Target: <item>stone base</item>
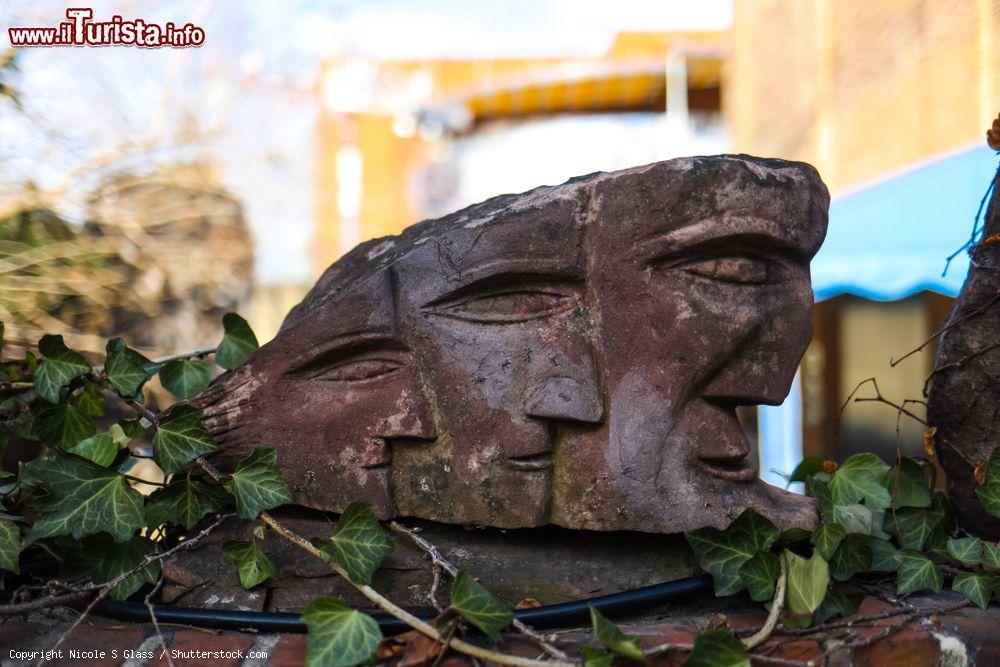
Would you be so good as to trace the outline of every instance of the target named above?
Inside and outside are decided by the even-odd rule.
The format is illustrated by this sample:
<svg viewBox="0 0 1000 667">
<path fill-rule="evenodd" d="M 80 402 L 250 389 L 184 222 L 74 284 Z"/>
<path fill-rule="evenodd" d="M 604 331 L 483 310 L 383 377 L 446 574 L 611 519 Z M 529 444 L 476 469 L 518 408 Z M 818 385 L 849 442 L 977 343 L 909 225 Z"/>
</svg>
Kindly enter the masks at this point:
<svg viewBox="0 0 1000 667">
<path fill-rule="evenodd" d="M 1000 608 L 994 606 L 984 611 L 972 606 L 902 622 L 899 616 L 864 622 L 862 617 L 875 615 L 891 607 L 875 598 L 864 599 L 852 625 L 820 635 L 796 635 L 779 628 L 753 654 L 771 659 L 755 659 L 754 664 L 799 665 L 818 664 L 863 667 L 961 665 L 1000 665 Z M 302 634 L 267 635 L 230 631 L 211 631 L 166 625 L 161 629 L 170 651 L 222 651 L 209 660 L 180 657 L 173 660 L 178 667 L 210 664 L 214 666 L 296 666 L 304 664 L 307 638 Z M 123 650 L 152 653 L 154 658 L 129 661 L 128 665 L 167 665 L 151 624 L 130 624 L 93 617 L 78 627 L 62 646 L 63 656 L 46 664 L 97 667 L 124 665 Z M 728 599 L 730 610 L 723 616 L 675 609 L 669 620 L 649 616 L 622 626 L 623 631 L 638 636 L 644 649 L 667 643 L 689 647 L 695 635 L 710 623 L 723 624 L 735 630 L 760 627 L 766 613 L 733 604 L 738 598 Z M 36 614 L 27 620 L 18 618 L 0 619 L 0 664 L 4 667 L 28 664 L 11 658 L 9 651 L 48 650 L 69 626 L 73 617 L 50 612 L 46 615 Z M 588 632 L 560 633 L 558 643 L 569 655 L 577 655 L 581 646 L 592 640 Z M 687 650 L 680 648 L 650 658 L 651 667 L 678 666 L 687 656 Z M 529 657 L 538 657 L 538 647 L 521 639 L 507 639 L 506 652 Z M 948 593 L 907 601 L 920 606 L 949 604 L 960 598 Z M 105 651 L 105 657 L 80 661 L 69 658 L 69 650 Z M 452 653 L 439 666 L 469 667 L 472 663 Z M 250 658 L 250 652 L 265 653 L 267 657 Z"/>
<path fill-rule="evenodd" d="M 601 532 L 573 531 L 555 527 L 509 530 L 490 528 L 469 528 L 401 518 L 400 524 L 416 529 L 455 566 L 468 571 L 501 600 L 512 606 L 528 596 L 546 605 L 622 591 L 692 576 L 696 571 L 684 538 L 679 535 L 656 535 L 628 532 Z M 163 602 L 182 606 L 263 611 L 301 611 L 316 595 L 332 595 L 361 608 L 370 608 L 370 603 L 321 562 L 269 530 L 260 546 L 283 576 L 247 592 L 240 586 L 235 569 L 220 548 L 225 540 L 250 540 L 252 524 L 234 518 L 224 523 L 190 550 L 183 551 L 164 563 Z M 433 580 L 430 559 L 404 535 L 390 533 L 394 547 L 375 576 L 373 586 L 404 607 L 422 612 L 431 610 L 427 596 Z M 331 536 L 334 524 L 324 516 L 283 516 L 280 521 L 308 539 Z M 446 601 L 447 584 L 441 584 L 440 598 Z"/>
</svg>

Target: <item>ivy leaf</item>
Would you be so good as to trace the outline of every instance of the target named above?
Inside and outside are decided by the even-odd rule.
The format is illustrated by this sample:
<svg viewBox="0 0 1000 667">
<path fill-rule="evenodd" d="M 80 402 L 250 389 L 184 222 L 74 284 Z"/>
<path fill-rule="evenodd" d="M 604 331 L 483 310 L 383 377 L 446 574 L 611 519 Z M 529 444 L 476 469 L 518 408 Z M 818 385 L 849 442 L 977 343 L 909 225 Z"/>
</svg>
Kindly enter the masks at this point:
<svg viewBox="0 0 1000 667">
<path fill-rule="evenodd" d="M 994 516 L 1000 517 L 1000 447 L 995 447 L 990 455 L 986 469 L 983 484 L 975 490 L 986 510 Z"/>
<path fill-rule="evenodd" d="M 204 390 L 210 384 L 212 372 L 208 364 L 198 359 L 182 359 L 166 363 L 159 369 L 159 377 L 162 385 L 179 399 L 186 399 Z"/>
<path fill-rule="evenodd" d="M 932 503 L 930 508 L 903 508 L 896 512 L 896 524 L 898 524 L 899 537 L 901 544 L 905 547 L 918 550 L 922 549 L 932 533 L 945 516 L 945 508 L 938 503 Z"/>
<path fill-rule="evenodd" d="M 33 381 L 34 387 L 38 394 L 49 402 L 54 404 L 59 402 L 61 389 L 74 379 L 91 371 L 91 366 L 82 355 L 69 349 L 65 344 L 62 335 L 45 335 L 39 340 L 38 349 L 45 358 L 34 374 Z"/>
<path fill-rule="evenodd" d="M 789 478 L 789 482 L 805 482 L 809 476 L 824 470 L 824 458 L 820 456 L 808 456 L 803 459 L 796 467 Z"/>
<path fill-rule="evenodd" d="M 247 322 L 236 313 L 227 313 L 223 318 L 224 336 L 216 351 L 215 360 L 218 365 L 227 370 L 231 370 L 245 361 L 249 354 L 258 348 L 259 344 L 252 330 Z"/>
<path fill-rule="evenodd" d="M 793 527 L 781 533 L 779 539 L 775 542 L 773 546 L 780 548 L 786 547 L 801 543 L 809 540 L 812 534 L 811 531 L 801 528 Z"/>
<path fill-rule="evenodd" d="M 246 519 L 254 519 L 263 511 L 291 502 L 292 495 L 277 466 L 277 454 L 272 448 L 256 447 L 247 458 L 240 462 L 226 486 L 235 498 L 238 517 Z"/>
<path fill-rule="evenodd" d="M 904 548 L 902 552 L 901 560 L 897 572 L 897 594 L 903 595 L 922 590 L 930 590 L 936 593 L 940 592 L 943 582 L 943 576 L 938 566 L 920 552 L 910 548 Z"/>
<path fill-rule="evenodd" d="M 995 571 L 1000 571 L 1000 545 L 989 542 L 983 542 L 983 547 L 982 564 L 988 569 Z"/>
<path fill-rule="evenodd" d="M 844 539 L 847 533 L 843 526 L 835 523 L 821 525 L 812 533 L 811 542 L 823 558 L 829 561 L 832 557 L 837 548 Z"/>
<path fill-rule="evenodd" d="M 225 494 L 216 487 L 210 487 L 197 480 L 181 480 L 154 492 L 148 497 L 145 512 L 147 526 L 153 527 L 165 524 L 179 525 L 189 530 L 205 515 L 220 511 L 225 508 L 227 501 Z"/>
<path fill-rule="evenodd" d="M 772 553 L 764 552 L 759 552 L 740 567 L 739 574 L 742 582 L 747 589 L 752 599 L 756 601 L 768 601 L 774 597 L 775 584 L 780 572 L 780 559 Z"/>
<path fill-rule="evenodd" d="M 100 386 L 88 380 L 84 380 L 83 390 L 70 401 L 76 406 L 81 409 L 84 413 L 92 417 L 104 416 L 104 398 L 101 392 Z"/>
<path fill-rule="evenodd" d="M 713 576 L 716 596 L 730 595 L 742 590 L 744 585 L 738 573 L 742 565 L 760 551 L 767 551 L 780 535 L 779 529 L 751 509 L 747 509 L 726 530 L 722 531 L 708 527 L 685 533 L 686 538 L 693 551 L 699 566 Z"/>
<path fill-rule="evenodd" d="M 829 564 L 833 578 L 839 581 L 847 581 L 857 573 L 871 570 L 872 561 L 871 536 L 852 534 L 846 537 L 836 550 Z"/>
<path fill-rule="evenodd" d="M 875 523 L 873 511 L 864 505 L 855 503 L 844 505 L 837 505 L 833 507 L 832 515 L 834 522 L 844 527 L 845 531 L 849 534 L 860 534 L 869 535 L 874 531 Z"/>
<path fill-rule="evenodd" d="M 693 649 L 686 660 L 681 663 L 682 667 L 750 667 L 751 663 L 743 645 L 730 632 L 720 629 L 714 629 L 705 632 L 695 637 Z"/>
<path fill-rule="evenodd" d="M 872 555 L 871 570 L 878 572 L 895 572 L 901 559 L 901 555 L 897 549 L 887 540 L 877 538 L 873 538 L 870 544 Z"/>
<path fill-rule="evenodd" d="M 19 556 L 21 549 L 20 531 L 17 525 L 10 521 L 0 520 L 0 569 L 10 571 L 15 573 L 19 573 Z"/>
<path fill-rule="evenodd" d="M 911 458 L 906 457 L 901 459 L 899 465 L 893 469 L 890 479 L 890 488 L 895 487 L 895 494 L 893 507 L 897 509 L 908 507 L 926 508 L 930 506 L 932 498 L 930 490 L 921 465 Z"/>
<path fill-rule="evenodd" d="M 354 501 L 346 508 L 337 524 L 332 541 L 328 544 L 336 561 L 347 573 L 352 582 L 363 585 L 370 585 L 372 577 L 386 556 L 392 549 L 392 543 L 379 524 L 370 505 L 360 501 Z"/>
<path fill-rule="evenodd" d="M 68 452 L 83 457 L 102 467 L 107 467 L 113 463 L 119 452 L 119 447 L 110 433 L 103 433 L 86 438 L 69 447 L 64 450 Z"/>
<path fill-rule="evenodd" d="M 91 536 L 79 542 L 72 542 L 67 546 L 59 573 L 61 579 L 69 581 L 92 581 L 96 583 L 107 583 L 121 575 L 138 567 L 149 554 L 156 553 L 156 544 L 141 536 L 136 536 L 123 543 L 117 543 L 108 535 L 103 533 Z M 160 562 L 156 561 L 128 576 L 113 589 L 110 594 L 113 599 L 122 600 L 132 595 L 145 583 L 153 584 L 158 580 L 160 572 Z"/>
<path fill-rule="evenodd" d="M 600 643 L 615 654 L 646 663 L 646 659 L 640 647 L 638 638 L 626 635 L 612 622 L 605 617 L 594 607 L 590 605 L 590 613 L 595 636 Z"/>
<path fill-rule="evenodd" d="M 588 646 L 583 647 L 581 651 L 581 667 L 611 667 L 614 660 L 614 654 L 596 646 Z"/>
<path fill-rule="evenodd" d="M 834 617 L 841 616 L 847 616 L 856 612 L 865 594 L 860 593 L 850 594 L 845 594 L 831 587 L 816 613 L 813 620 L 814 624 L 819 625 Z"/>
<path fill-rule="evenodd" d="M 800 618 L 809 617 L 817 610 L 826 595 L 829 582 L 829 568 L 827 563 L 815 549 L 811 558 L 807 560 L 790 551 L 784 550 L 787 567 L 787 577 L 786 608 L 791 616 Z"/>
<path fill-rule="evenodd" d="M 328 597 L 317 597 L 310 603 L 301 618 L 308 628 L 306 667 L 350 667 L 367 662 L 373 655 L 382 639 L 382 634 L 377 623 L 369 616 L 353 609 L 336 598 Z"/>
<path fill-rule="evenodd" d="M 500 630 L 508 626 L 514 620 L 514 613 L 497 600 L 465 571 L 460 571 L 456 577 L 451 589 L 450 600 L 455 611 L 490 637 L 497 638 Z"/>
<path fill-rule="evenodd" d="M 43 457 L 25 464 L 21 480 L 43 487 L 48 493 L 35 501 L 34 506 L 39 515 L 26 540 L 28 544 L 45 537 L 70 534 L 77 539 L 99 532 L 107 532 L 118 542 L 125 542 L 143 525 L 142 496 L 127 484 L 126 479 L 115 471 L 100 467 L 87 460 L 51 450 Z"/>
<path fill-rule="evenodd" d="M 963 573 L 955 574 L 952 584 L 952 589 L 963 594 L 970 600 L 982 609 L 986 609 L 998 580 L 995 576 L 983 573 Z"/>
<path fill-rule="evenodd" d="M 950 556 L 963 565 L 979 565 L 982 561 L 983 548 L 981 539 L 974 537 L 967 537 L 965 538 L 949 538 L 946 543 L 946 551 Z"/>
<path fill-rule="evenodd" d="M 174 405 L 166 416 L 161 419 L 153 439 L 155 461 L 167 475 L 182 471 L 185 465 L 196 458 L 216 450 L 216 446 L 201 420 L 201 411 L 189 405 Z"/>
<path fill-rule="evenodd" d="M 156 364 L 137 352 L 127 347 L 124 341 L 120 338 L 109 340 L 106 346 L 106 358 L 104 370 L 109 382 L 119 395 L 124 398 L 131 398 L 136 397 L 143 385 L 155 371 Z"/>
<path fill-rule="evenodd" d="M 224 552 L 231 561 L 236 566 L 242 586 L 248 590 L 271 578 L 279 578 L 279 573 L 271 562 L 254 542 L 229 540 L 224 542 L 222 546 Z"/>
<path fill-rule="evenodd" d="M 867 507 L 873 509 L 883 509 L 891 506 L 891 497 L 885 485 L 886 474 L 891 469 L 881 458 L 871 453 L 861 453 L 849 457 L 833 476 L 830 483 L 830 489 L 836 504 L 847 504 L 858 503 L 863 499 Z"/>
<path fill-rule="evenodd" d="M 94 422 L 83 410 L 72 404 L 63 404 L 44 409 L 35 416 L 31 428 L 32 435 L 40 441 L 51 446 L 66 448 L 96 433 L 97 428 Z"/>
</svg>

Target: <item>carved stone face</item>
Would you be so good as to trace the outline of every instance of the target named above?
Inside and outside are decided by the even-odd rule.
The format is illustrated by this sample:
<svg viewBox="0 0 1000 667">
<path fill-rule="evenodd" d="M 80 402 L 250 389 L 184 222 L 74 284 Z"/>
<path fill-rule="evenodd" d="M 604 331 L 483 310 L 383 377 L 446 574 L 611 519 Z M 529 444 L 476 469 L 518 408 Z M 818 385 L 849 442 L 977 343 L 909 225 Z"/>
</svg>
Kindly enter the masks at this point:
<svg viewBox="0 0 1000 667">
<path fill-rule="evenodd" d="M 241 457 L 254 445 L 274 446 L 299 504 L 337 512 L 353 499 L 370 500 L 381 517 L 412 516 L 447 522 L 512 527 L 557 524 L 572 528 L 676 532 L 707 525 L 722 526 L 750 506 L 784 527 L 814 522 L 812 501 L 777 490 L 760 481 L 735 411 L 737 405 L 782 402 L 810 336 L 812 300 L 808 264 L 825 234 L 828 194 L 812 167 L 803 164 L 732 156 L 675 160 L 610 174 L 598 174 L 520 195 L 506 196 L 410 228 L 399 236 L 363 244 L 329 269 L 272 341 L 198 399 L 226 457 Z"/>
</svg>

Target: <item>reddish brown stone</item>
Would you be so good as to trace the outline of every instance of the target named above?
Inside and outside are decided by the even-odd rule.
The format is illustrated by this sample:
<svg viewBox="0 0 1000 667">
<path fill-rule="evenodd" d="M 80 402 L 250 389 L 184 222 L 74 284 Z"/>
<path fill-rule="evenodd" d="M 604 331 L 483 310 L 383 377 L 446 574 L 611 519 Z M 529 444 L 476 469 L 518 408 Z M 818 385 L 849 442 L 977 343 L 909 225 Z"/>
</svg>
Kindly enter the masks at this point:
<svg viewBox="0 0 1000 667">
<path fill-rule="evenodd" d="M 609 174 L 599 173 L 519 195 L 506 195 L 406 229 L 401 235 L 363 243 L 331 267 L 285 321 L 278 336 L 195 400 L 223 449 L 217 460 L 227 466 L 259 443 L 274 447 L 299 505 L 339 512 L 353 499 L 370 501 L 380 518 L 410 516 L 448 523 L 519 527 L 553 524 L 575 529 L 679 532 L 707 525 L 722 527 L 751 506 L 783 528 L 814 525 L 814 502 L 760 482 L 735 407 L 783 401 L 812 330 L 809 261 L 824 238 L 829 196 L 813 167 L 800 163 L 739 156 L 682 158 Z"/>
<path fill-rule="evenodd" d="M 212 665 L 212 667 L 238 667 L 242 662 L 257 636 L 251 634 L 231 633 L 210 633 L 193 630 L 185 630 L 174 632 L 167 643 L 175 665 Z M 165 657 L 161 659 L 162 648 L 158 646 L 154 650 L 154 658 L 145 663 L 146 667 L 161 667 L 169 664 Z M 198 658 L 198 651 L 211 655 Z"/>
</svg>

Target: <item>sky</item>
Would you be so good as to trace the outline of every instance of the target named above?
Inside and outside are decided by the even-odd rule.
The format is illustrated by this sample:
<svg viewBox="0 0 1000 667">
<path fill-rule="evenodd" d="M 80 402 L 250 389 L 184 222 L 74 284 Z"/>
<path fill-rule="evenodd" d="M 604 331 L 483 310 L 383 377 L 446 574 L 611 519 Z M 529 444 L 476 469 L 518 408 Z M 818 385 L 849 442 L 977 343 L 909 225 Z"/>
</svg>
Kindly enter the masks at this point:
<svg viewBox="0 0 1000 667">
<path fill-rule="evenodd" d="M 16 83 L 25 109 L 17 114 L 7 109 L 0 127 L 0 198 L 30 182 L 61 193 L 58 210 L 72 220 L 83 219 L 82 197 L 106 171 L 92 166 L 114 154 L 113 167 L 139 169 L 162 160 L 210 159 L 221 167 L 222 182 L 241 199 L 256 242 L 256 278 L 261 283 L 312 282 L 309 248 L 313 231 L 313 139 L 319 100 L 315 92 L 321 62 L 326 58 L 348 55 L 370 59 L 574 55 L 601 54 L 621 30 L 716 29 L 728 27 L 732 19 L 731 0 L 615 0 L 513 0 L 506 2 L 439 0 L 291 0 L 283 3 L 260 0 L 91 1 L 96 20 L 116 14 L 158 22 L 194 23 L 206 29 L 206 45 L 196 49 L 162 49 L 70 47 L 22 50 Z M 0 0 L 0 27 L 54 25 L 64 18 L 66 3 L 31 0 Z M 4 28 L 1 46 L 10 45 Z"/>
</svg>

